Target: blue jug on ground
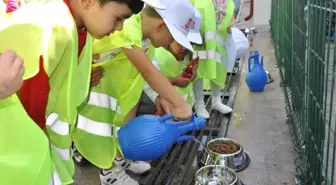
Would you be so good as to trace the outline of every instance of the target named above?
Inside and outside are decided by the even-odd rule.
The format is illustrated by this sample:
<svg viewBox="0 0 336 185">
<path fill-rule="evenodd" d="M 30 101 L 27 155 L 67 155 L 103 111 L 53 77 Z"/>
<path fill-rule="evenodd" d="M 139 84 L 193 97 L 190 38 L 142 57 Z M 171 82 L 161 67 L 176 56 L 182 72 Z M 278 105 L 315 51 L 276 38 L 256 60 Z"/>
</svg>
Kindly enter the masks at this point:
<svg viewBox="0 0 336 185">
<path fill-rule="evenodd" d="M 263 91 L 267 82 L 267 75 L 264 69 L 263 64 L 263 55 L 261 58 L 261 63 L 259 60 L 259 53 L 257 50 L 253 52 L 253 53 L 248 59 L 248 71 L 246 75 L 246 83 L 248 87 L 251 92 L 259 92 Z M 253 63 L 251 67 L 251 61 L 253 58 Z"/>
<path fill-rule="evenodd" d="M 162 156 L 171 148 L 173 144 L 192 139 L 194 136 L 182 135 L 190 131 L 198 130 L 206 125 L 204 118 L 198 118 L 193 116 L 191 120 L 189 121 L 176 122 L 172 120 L 174 115 L 167 115 L 163 117 L 151 115 L 145 115 L 136 118 L 127 123 L 125 126 L 119 129 L 118 134 L 119 143 L 123 154 L 126 159 L 135 160 L 139 160 L 143 161 L 154 160 Z"/>
</svg>

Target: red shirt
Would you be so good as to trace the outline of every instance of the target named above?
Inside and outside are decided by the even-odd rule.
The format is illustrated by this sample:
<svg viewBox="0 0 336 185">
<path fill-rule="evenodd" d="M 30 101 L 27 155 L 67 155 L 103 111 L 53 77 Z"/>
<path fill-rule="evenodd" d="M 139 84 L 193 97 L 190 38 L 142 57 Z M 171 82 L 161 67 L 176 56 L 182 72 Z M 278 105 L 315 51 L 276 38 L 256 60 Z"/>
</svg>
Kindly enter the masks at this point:
<svg viewBox="0 0 336 185">
<path fill-rule="evenodd" d="M 43 64 L 43 59 L 40 55 L 40 68 L 38 74 L 32 78 L 25 80 L 19 92 L 20 99 L 26 111 L 31 118 L 37 123 L 40 128 L 44 129 L 46 124 L 46 109 L 48 102 L 48 98 L 50 90 L 49 82 L 49 78 L 44 69 Z M 87 33 L 86 29 L 78 28 L 78 57 L 81 52 L 85 44 L 86 40 Z M 68 5 L 70 11 L 72 12 L 70 5 L 68 0 L 63 1 Z"/>
</svg>

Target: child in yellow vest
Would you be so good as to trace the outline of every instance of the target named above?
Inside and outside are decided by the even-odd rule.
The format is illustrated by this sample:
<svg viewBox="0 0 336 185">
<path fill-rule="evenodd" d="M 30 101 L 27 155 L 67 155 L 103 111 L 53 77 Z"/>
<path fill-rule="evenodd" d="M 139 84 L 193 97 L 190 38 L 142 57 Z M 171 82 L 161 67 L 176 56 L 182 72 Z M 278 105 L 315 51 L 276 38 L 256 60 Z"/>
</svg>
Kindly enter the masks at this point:
<svg viewBox="0 0 336 185">
<path fill-rule="evenodd" d="M 193 68 L 195 69 L 189 78 L 183 77 L 183 72 L 187 64 L 191 59 L 192 53 L 175 41 L 170 44 L 168 50 L 161 48 L 156 48 L 153 63 L 170 81 L 184 98 L 187 103 L 191 105 L 193 104 L 193 97 L 192 82 L 195 77 L 197 68 Z M 138 114 L 154 114 L 155 110 L 151 109 L 153 103 L 155 104 L 157 113 L 159 115 L 163 115 L 168 114 L 171 112 L 169 104 L 153 90 L 150 86 L 146 85 L 144 91 L 141 101 L 140 108 Z M 195 13 L 195 17 L 188 35 L 188 38 L 191 43 L 202 44 L 202 38 L 200 32 L 200 27 L 202 23 L 202 17 L 199 12 L 195 7 L 194 9 Z"/>
<path fill-rule="evenodd" d="M 37 127 L 34 122 L 47 133 L 51 146 L 46 147 L 51 151 L 37 150 L 34 156 L 38 156 L 42 162 L 31 160 L 27 157 L 28 161 L 23 159 L 17 160 L 14 156 L 25 155 L 27 147 L 34 148 L 32 142 L 22 143 L 15 146 L 12 141 L 7 145 L 1 145 L 0 152 L 0 161 L 6 161 L 0 164 L 1 173 L 0 184 L 9 185 L 25 184 L 34 185 L 59 184 L 73 184 L 74 167 L 70 152 L 71 139 L 70 134 L 77 117 L 77 108 L 84 100 L 88 93 L 92 60 L 92 37 L 101 38 L 117 30 L 121 30 L 123 21 L 134 13 L 138 13 L 143 7 L 143 2 L 139 0 L 57 0 L 53 1 L 36 1 L 28 4 L 12 13 L 9 19 L 2 20 L 0 28 L 0 52 L 10 49 L 14 50 L 19 56 L 23 58 L 25 69 L 23 86 L 17 94 L 20 100 L 15 95 L 0 101 L 1 127 L 11 128 L 17 133 L 33 130 L 34 135 Z M 38 135 L 42 142 L 35 142 L 35 145 L 46 145 L 48 140 L 46 136 Z M 8 140 L 18 141 L 19 136 L 12 134 L 10 138 L 0 138 L 1 141 Z M 53 159 L 52 167 L 47 167 L 43 161 L 48 162 L 48 154 Z M 148 2 L 152 2 L 153 6 L 157 5 L 162 6 L 153 0 L 142 0 Z M 13 119 L 13 112 L 17 112 L 18 117 Z M 2 137 L 9 136 L 5 134 L 1 134 Z M 32 141 L 28 136 L 27 141 Z M 27 117 L 27 112 L 31 119 Z M 50 170 L 45 170 L 44 166 Z M 42 169 L 41 173 L 36 173 Z"/>
<path fill-rule="evenodd" d="M 197 115 L 206 118 L 210 117 L 209 113 L 207 110 L 204 102 L 203 89 L 211 89 L 212 98 L 211 99 L 211 108 L 218 111 L 223 114 L 227 114 L 232 112 L 232 108 L 222 103 L 221 95 L 221 91 L 224 87 L 226 82 L 227 70 L 226 66 L 228 61 L 228 57 L 225 42 L 227 38 L 228 31 L 230 31 L 230 24 L 234 18 L 234 4 L 233 0 L 190 0 L 196 8 L 198 8 L 202 14 L 204 20 L 200 30 L 204 40 L 203 44 L 194 47 L 195 50 L 194 55 L 199 56 L 200 60 L 197 72 L 197 78 L 194 83 L 195 111 Z M 202 87 L 205 83 L 206 88 Z"/>
<path fill-rule="evenodd" d="M 117 127 L 120 127 L 129 120 L 135 117 L 137 110 L 139 100 L 146 81 L 163 97 L 172 104 L 172 111 L 176 119 L 181 120 L 189 119 L 191 115 L 191 108 L 183 99 L 165 77 L 151 64 L 152 52 L 149 48 L 150 44 L 156 47 L 163 47 L 168 48 L 168 45 L 175 40 L 188 49 L 192 50 L 192 47 L 187 37 L 194 14 L 194 10 L 191 4 L 188 0 L 161 0 L 161 3 L 167 8 L 164 10 L 154 9 L 150 6 L 146 6 L 141 13 L 132 17 L 125 22 L 123 30 L 103 39 L 95 41 L 93 49 L 93 59 L 95 67 L 99 66 L 104 70 L 103 74 L 92 74 L 92 81 L 100 81 L 91 83 L 96 86 L 92 87 L 87 102 L 79 108 L 80 113 L 78 119 L 75 131 L 73 133 L 74 142 L 80 154 L 92 163 L 102 169 L 100 176 L 102 184 L 120 184 L 137 185 L 138 183 L 125 174 L 125 170 L 130 170 L 135 173 L 140 174 L 150 170 L 150 165 L 144 162 L 137 162 L 124 160 L 120 154 L 117 154 L 117 142 L 116 135 Z M 110 168 L 115 164 L 115 168 Z"/>
</svg>

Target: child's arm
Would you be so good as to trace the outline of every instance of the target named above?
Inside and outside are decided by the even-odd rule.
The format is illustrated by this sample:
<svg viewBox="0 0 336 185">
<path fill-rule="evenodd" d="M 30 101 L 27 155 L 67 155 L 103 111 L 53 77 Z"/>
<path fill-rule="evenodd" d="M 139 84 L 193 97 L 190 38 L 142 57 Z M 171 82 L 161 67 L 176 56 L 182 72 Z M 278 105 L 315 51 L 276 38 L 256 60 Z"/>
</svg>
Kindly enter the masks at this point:
<svg viewBox="0 0 336 185">
<path fill-rule="evenodd" d="M 186 87 L 191 83 L 192 79 L 190 79 L 182 77 L 182 74 L 179 75 L 175 77 L 169 78 L 168 77 L 169 82 L 174 86 L 182 87 Z M 155 58 L 152 62 L 153 65 L 159 70 L 160 70 L 159 65 L 156 59 Z M 153 92 L 152 92 L 148 94 L 153 94 Z M 146 86 L 145 88 L 145 92 L 146 92 Z M 152 89 L 151 88 L 151 87 L 147 87 L 148 88 Z M 154 93 L 156 93 L 155 91 Z"/>
<path fill-rule="evenodd" d="M 22 79 L 24 72 L 24 68 L 22 59 L 13 51 L 8 50 L 0 54 L 0 100 L 9 96 L 17 92 L 21 86 L 23 81 Z"/>
<path fill-rule="evenodd" d="M 170 103 L 173 107 L 173 112 L 175 120 L 186 120 L 191 118 L 192 113 L 191 108 L 178 93 L 174 87 L 173 87 L 169 81 L 151 62 L 142 48 L 136 48 L 130 49 L 124 48 L 123 50 L 128 58 L 132 63 L 140 72 L 143 77 L 150 86 L 164 99 Z"/>
</svg>

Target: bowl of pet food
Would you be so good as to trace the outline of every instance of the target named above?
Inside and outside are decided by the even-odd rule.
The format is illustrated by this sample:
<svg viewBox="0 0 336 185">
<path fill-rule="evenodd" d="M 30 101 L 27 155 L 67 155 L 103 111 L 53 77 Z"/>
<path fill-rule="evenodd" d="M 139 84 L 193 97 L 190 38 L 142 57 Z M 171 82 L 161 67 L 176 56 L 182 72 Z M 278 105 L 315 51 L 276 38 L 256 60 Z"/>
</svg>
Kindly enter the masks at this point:
<svg viewBox="0 0 336 185">
<path fill-rule="evenodd" d="M 216 139 L 210 140 L 206 145 L 206 149 L 201 156 L 201 165 L 207 166 L 208 165 L 216 165 L 225 166 L 230 168 L 237 172 L 242 170 L 246 168 L 249 164 L 250 163 L 250 159 L 248 155 L 244 152 L 243 146 L 238 142 L 232 139 L 228 138 L 218 138 Z"/>
</svg>

